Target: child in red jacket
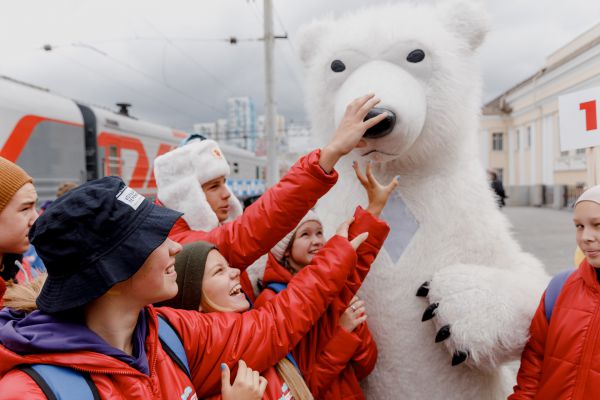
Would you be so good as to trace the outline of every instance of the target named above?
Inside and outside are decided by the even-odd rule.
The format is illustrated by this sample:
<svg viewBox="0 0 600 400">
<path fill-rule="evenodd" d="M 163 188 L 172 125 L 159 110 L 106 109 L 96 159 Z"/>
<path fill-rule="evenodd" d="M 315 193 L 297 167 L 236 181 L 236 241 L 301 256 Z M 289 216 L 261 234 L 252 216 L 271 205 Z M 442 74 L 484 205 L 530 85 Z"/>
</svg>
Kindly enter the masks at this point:
<svg viewBox="0 0 600 400">
<path fill-rule="evenodd" d="M 576 202 L 573 213 L 577 244 L 585 255 L 585 259 L 577 269 L 564 272 L 553 278 L 542 298 L 534 317 L 530 329 L 530 337 L 523 352 L 514 393 L 508 398 L 512 400 L 537 399 L 593 399 L 598 398 L 600 383 L 600 348 L 598 342 L 600 329 L 600 186 L 594 186 L 583 193 Z"/>
<path fill-rule="evenodd" d="M 320 399 L 365 399 L 358 382 L 367 376 L 374 368 L 377 357 L 377 348 L 365 321 L 367 317 L 363 301 L 354 296 L 350 302 L 342 303 L 345 309 L 333 333 L 329 332 L 327 315 L 319 321 L 292 352 L 314 397 Z M 277 296 L 282 284 L 286 285 L 297 273 L 310 264 L 314 256 L 323 245 L 324 241 L 322 225 L 315 211 L 310 211 L 295 229 L 291 232 L 272 249 L 266 266 L 262 284 L 264 289 L 256 301 L 256 307 L 262 307 Z M 354 219 L 359 221 L 364 220 L 370 225 L 369 232 L 373 233 L 378 231 L 387 233 L 387 226 L 377 218 L 380 214 L 390 195 L 397 185 L 396 179 L 386 187 L 379 184 L 372 173 L 370 164 L 367 165 L 366 178 L 354 163 L 354 167 L 358 178 L 368 192 L 369 202 L 367 213 L 358 208 Z M 369 268 L 372 259 L 363 259 L 364 268 Z M 358 279 L 358 284 L 362 283 L 362 279 Z"/>
<path fill-rule="evenodd" d="M 29 247 L 28 232 L 38 216 L 35 206 L 37 201 L 37 194 L 31 178 L 21 167 L 0 156 L 0 308 L 6 287 L 6 282 L 12 282 L 19 279 L 30 279 L 29 266 L 23 259 L 22 254 L 26 252 Z"/>
</svg>

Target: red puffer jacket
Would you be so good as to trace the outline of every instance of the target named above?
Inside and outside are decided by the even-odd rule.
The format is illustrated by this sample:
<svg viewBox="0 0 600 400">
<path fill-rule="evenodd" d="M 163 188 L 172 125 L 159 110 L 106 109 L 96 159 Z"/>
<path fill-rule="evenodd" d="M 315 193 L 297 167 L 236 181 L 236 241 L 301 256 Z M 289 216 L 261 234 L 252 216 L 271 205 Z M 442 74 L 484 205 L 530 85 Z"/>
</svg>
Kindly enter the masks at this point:
<svg viewBox="0 0 600 400">
<path fill-rule="evenodd" d="M 350 333 L 338 326 L 339 317 L 346 309 L 350 301 L 361 285 L 389 232 L 389 228 L 385 222 L 358 207 L 355 213 L 355 222 L 351 225 L 349 235 L 352 238 L 365 231 L 369 232 L 368 240 L 358 249 L 357 273 L 351 275 L 345 288 L 323 316 L 292 352 L 300 368 L 306 383 L 316 399 L 365 399 L 359 384 L 373 369 L 377 358 L 377 347 L 365 322 Z M 272 282 L 289 283 L 293 276 L 269 254 L 269 259 L 265 269 L 263 280 L 265 286 Z M 258 297 L 255 306 L 260 308 L 278 296 L 271 289 L 265 289 Z"/>
<path fill-rule="evenodd" d="M 569 276 L 555 302 L 550 321 L 546 319 L 544 295 L 534 316 L 530 329 L 530 338 L 523 352 L 514 392 L 508 399 L 515 400 L 527 399 L 578 400 L 598 398 L 600 390 L 600 287 L 595 270 L 585 259 L 578 269 Z"/>
<path fill-rule="evenodd" d="M 299 223 L 302 218 L 331 187 L 336 183 L 338 176 L 334 170 L 331 174 L 325 173 L 319 164 L 320 150 L 316 150 L 299 159 L 286 175 L 274 186 L 265 192 L 257 201 L 247 208 L 241 216 L 235 220 L 224 224 L 208 232 L 191 230 L 183 219 L 179 219 L 168 236 L 173 240 L 183 244 L 201 240 L 215 244 L 221 253 L 228 261 L 231 266 L 243 270 L 268 251 Z"/>
<path fill-rule="evenodd" d="M 116 359 L 103 354 L 81 351 L 66 353 L 28 354 L 20 355 L 0 345 L 0 400 L 45 399 L 40 389 L 28 375 L 15 368 L 20 365 L 43 363 L 68 366 L 75 369 L 89 372 L 103 400 L 126 399 L 182 399 L 182 394 L 195 387 L 197 399 L 217 394 L 220 390 L 220 363 L 227 363 L 231 369 L 236 368 L 239 359 L 244 359 L 252 369 L 262 371 L 271 367 L 289 352 L 319 318 L 333 299 L 337 297 L 349 274 L 356 266 L 356 253 L 346 239 L 337 236 L 331 239 L 320 254 L 315 256 L 314 265 L 298 274 L 298 278 L 291 282 L 286 292 L 260 310 L 252 310 L 245 313 L 211 313 L 148 307 L 148 332 L 145 345 L 150 371 L 149 376 Z M 192 375 L 192 382 L 173 362 L 159 344 L 157 333 L 157 312 L 166 317 L 182 339 Z M 268 399 L 278 399 L 281 394 L 267 393 Z M 2 331 L 4 327 L 0 325 L 0 341 L 2 341 Z M 187 399 L 194 399 L 193 389 Z M 30 326 L 28 332 L 35 328 Z"/>
</svg>

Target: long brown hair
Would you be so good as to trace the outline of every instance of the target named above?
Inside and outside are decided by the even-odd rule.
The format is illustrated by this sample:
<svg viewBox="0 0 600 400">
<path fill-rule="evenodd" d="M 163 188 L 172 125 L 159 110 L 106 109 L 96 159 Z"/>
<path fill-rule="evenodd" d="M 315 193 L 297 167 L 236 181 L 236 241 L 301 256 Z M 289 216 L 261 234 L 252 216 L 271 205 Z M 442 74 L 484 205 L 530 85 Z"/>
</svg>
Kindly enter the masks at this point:
<svg viewBox="0 0 600 400">
<path fill-rule="evenodd" d="M 48 275 L 44 273 L 39 276 L 29 281 L 16 284 L 13 283 L 7 284 L 7 288 L 3 300 L 3 305 L 14 309 L 24 311 L 28 313 L 37 310 L 36 300 Z"/>
<path fill-rule="evenodd" d="M 275 367 L 279 375 L 281 376 L 288 386 L 295 400 L 313 400 L 314 398 L 304 380 L 298 370 L 287 358 L 283 358 Z"/>
<path fill-rule="evenodd" d="M 282 266 L 291 273 L 292 277 L 293 276 L 297 273 L 290 265 L 288 260 L 291 256 L 291 253 L 294 242 L 295 242 L 297 230 L 296 232 L 295 230 L 284 252 L 283 258 L 281 261 Z"/>
</svg>

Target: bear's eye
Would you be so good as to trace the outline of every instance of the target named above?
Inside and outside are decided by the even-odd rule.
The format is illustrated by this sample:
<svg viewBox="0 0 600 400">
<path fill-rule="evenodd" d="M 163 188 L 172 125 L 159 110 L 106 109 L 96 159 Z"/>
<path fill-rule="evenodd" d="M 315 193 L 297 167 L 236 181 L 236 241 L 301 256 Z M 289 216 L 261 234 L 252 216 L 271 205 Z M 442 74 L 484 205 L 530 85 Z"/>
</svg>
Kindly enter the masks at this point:
<svg viewBox="0 0 600 400">
<path fill-rule="evenodd" d="M 346 67 L 344 63 L 340 60 L 335 59 L 331 64 L 331 67 L 332 71 L 337 72 L 335 73 L 344 71 Z"/>
<path fill-rule="evenodd" d="M 409 55 L 407 57 L 407 61 L 411 62 L 412 63 L 416 63 L 420 62 L 425 58 L 425 54 L 422 50 L 418 49 L 411 51 Z"/>
</svg>

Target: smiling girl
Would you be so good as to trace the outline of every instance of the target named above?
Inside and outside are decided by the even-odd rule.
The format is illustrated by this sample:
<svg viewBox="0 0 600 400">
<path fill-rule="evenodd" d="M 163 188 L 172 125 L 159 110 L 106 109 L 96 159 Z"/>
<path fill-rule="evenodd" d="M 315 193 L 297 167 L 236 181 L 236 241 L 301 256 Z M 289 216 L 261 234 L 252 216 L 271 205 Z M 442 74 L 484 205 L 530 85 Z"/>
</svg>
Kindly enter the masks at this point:
<svg viewBox="0 0 600 400">
<path fill-rule="evenodd" d="M 367 318 L 364 302 L 354 295 L 350 301 L 342 296 L 337 304 L 343 311 L 338 324 L 332 328 L 328 314 L 317 323 L 292 352 L 314 397 L 320 399 L 365 399 L 359 384 L 373 369 L 377 358 L 377 347 L 365 322 Z M 263 279 L 264 289 L 257 299 L 256 306 L 261 308 L 277 296 L 277 285 L 286 285 L 304 268 L 309 265 L 324 243 L 323 227 L 317 214 L 312 210 L 303 219 L 300 224 L 274 247 L 269 256 Z M 354 167 L 358 179 L 368 193 L 369 203 L 366 212 L 359 207 L 356 211 L 355 221 L 369 224 L 369 231 L 374 239 L 376 232 L 387 232 L 387 227 L 378 217 L 398 182 L 394 179 L 388 186 L 381 186 L 372 173 L 371 164 L 367 164 L 366 177 L 360 170 L 355 162 Z M 372 259 L 364 248 L 358 251 L 360 265 L 368 271 Z M 359 286 L 362 282 L 363 278 L 356 281 Z M 378 247 L 382 244 L 374 242 Z"/>
</svg>

